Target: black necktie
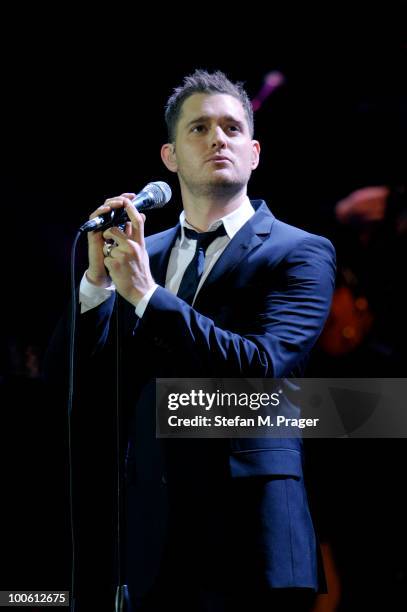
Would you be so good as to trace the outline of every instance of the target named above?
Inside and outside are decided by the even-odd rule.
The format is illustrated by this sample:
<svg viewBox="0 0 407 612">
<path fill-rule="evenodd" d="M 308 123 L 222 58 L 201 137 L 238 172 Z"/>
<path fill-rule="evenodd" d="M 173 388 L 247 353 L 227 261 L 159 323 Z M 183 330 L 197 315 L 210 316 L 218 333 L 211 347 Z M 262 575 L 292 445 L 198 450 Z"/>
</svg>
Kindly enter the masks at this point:
<svg viewBox="0 0 407 612">
<path fill-rule="evenodd" d="M 226 231 L 222 223 L 216 230 L 212 231 L 199 233 L 184 226 L 185 236 L 190 239 L 196 240 L 196 250 L 193 258 L 185 270 L 177 295 L 179 297 L 188 303 L 192 304 L 198 285 L 204 269 L 205 254 L 207 249 L 212 241 L 221 236 L 226 235 Z"/>
</svg>

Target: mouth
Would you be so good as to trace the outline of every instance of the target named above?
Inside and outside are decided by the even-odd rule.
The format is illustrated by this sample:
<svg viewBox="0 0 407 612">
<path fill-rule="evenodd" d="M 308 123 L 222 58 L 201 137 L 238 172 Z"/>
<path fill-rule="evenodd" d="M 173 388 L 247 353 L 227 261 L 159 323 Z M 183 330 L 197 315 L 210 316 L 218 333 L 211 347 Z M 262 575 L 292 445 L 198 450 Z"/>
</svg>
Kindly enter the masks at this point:
<svg viewBox="0 0 407 612">
<path fill-rule="evenodd" d="M 207 162 L 219 163 L 223 163 L 227 162 L 231 163 L 231 160 L 228 158 L 229 157 L 216 155 L 217 156 L 213 156 L 208 159 Z"/>
</svg>

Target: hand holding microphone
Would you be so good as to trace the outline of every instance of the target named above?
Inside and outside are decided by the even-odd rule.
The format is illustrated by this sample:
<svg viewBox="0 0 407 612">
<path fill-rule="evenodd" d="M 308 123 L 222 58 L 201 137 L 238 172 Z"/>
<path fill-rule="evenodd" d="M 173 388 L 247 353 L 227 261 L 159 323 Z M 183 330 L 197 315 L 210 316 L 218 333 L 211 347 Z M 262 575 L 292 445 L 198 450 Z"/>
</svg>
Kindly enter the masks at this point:
<svg viewBox="0 0 407 612">
<path fill-rule="evenodd" d="M 132 205 L 140 211 L 149 210 L 162 207 L 168 203 L 172 195 L 171 189 L 168 184 L 162 181 L 155 181 L 147 184 L 139 194 L 121 194 L 124 196 L 130 196 Z M 113 209 L 108 212 L 101 211 L 98 215 L 92 214 L 89 220 L 79 228 L 79 231 L 84 232 L 105 230 L 109 227 L 121 225 L 129 220 L 125 208 L 119 207 L 122 210 Z M 105 203 L 109 202 L 112 200 L 106 200 Z"/>
<path fill-rule="evenodd" d="M 144 244 L 144 226 L 145 216 L 140 211 L 163 207 L 171 199 L 171 189 L 165 182 L 149 183 L 139 194 L 127 193 L 107 200 L 91 214 L 88 222 L 81 226 L 80 231 L 88 232 L 88 244 L 89 266 L 86 275 L 91 283 L 101 287 L 108 287 L 113 280 L 119 292 L 123 282 L 124 269 L 120 271 L 120 279 L 118 278 L 120 263 L 125 264 L 125 260 L 132 251 L 133 256 L 137 250 L 139 256 L 143 250 L 145 253 L 142 258 L 145 264 L 148 259 Z M 146 282 L 139 289 L 143 290 L 144 285 L 150 284 L 152 279 L 148 264 L 148 272 L 143 265 L 144 272 L 139 271 Z M 132 275 L 129 266 L 124 265 L 129 275 L 134 276 L 135 270 Z M 124 231 L 115 227 L 116 225 L 124 226 Z M 106 246 L 105 239 L 112 243 Z M 112 258 L 118 260 L 112 265 Z M 128 293 L 125 288 L 124 293 Z M 123 297 L 128 298 L 122 293 Z"/>
<path fill-rule="evenodd" d="M 117 227 L 111 227 L 103 232 L 103 239 L 115 241 L 104 259 L 104 264 L 119 294 L 125 299 L 135 306 L 145 294 L 156 286 L 150 270 L 149 257 L 145 247 L 144 230 L 145 215 L 130 203 L 125 202 L 125 206 L 130 222 L 126 223 L 125 231 Z"/>
</svg>

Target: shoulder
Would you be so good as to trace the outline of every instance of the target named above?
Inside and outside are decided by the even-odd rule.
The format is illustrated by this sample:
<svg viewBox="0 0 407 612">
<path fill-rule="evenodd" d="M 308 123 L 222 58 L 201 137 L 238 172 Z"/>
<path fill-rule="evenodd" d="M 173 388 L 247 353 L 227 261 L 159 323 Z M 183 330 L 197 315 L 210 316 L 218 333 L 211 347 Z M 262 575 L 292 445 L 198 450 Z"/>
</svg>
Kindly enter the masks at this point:
<svg viewBox="0 0 407 612">
<path fill-rule="evenodd" d="M 285 258 L 291 254 L 300 252 L 304 253 L 309 252 L 324 252 L 330 258 L 335 259 L 335 250 L 332 244 L 326 237 L 312 233 L 290 224 L 284 222 L 274 216 L 264 201 L 251 201 L 257 213 L 251 219 L 254 229 L 265 228 L 268 222 L 268 231 L 265 232 L 268 238 L 266 242 L 267 247 L 275 254 L 277 253 Z"/>
<path fill-rule="evenodd" d="M 325 237 L 304 230 L 275 219 L 268 241 L 267 252 L 269 256 L 269 264 L 274 270 L 279 269 L 285 277 L 287 274 L 291 282 L 305 281 L 313 286 L 325 286 L 327 295 L 331 292 L 334 285 L 336 273 L 336 257 L 335 250 L 331 242 Z"/>
<path fill-rule="evenodd" d="M 288 247 L 295 248 L 302 246 L 306 247 L 314 245 L 316 247 L 331 253 L 334 254 L 335 250 L 333 245 L 330 240 L 323 236 L 312 233 L 279 220 L 280 219 L 275 219 L 271 236 L 274 242 L 282 242 L 286 243 Z"/>
<path fill-rule="evenodd" d="M 254 230 L 262 240 L 262 248 L 257 252 L 262 261 L 274 274 L 279 271 L 286 279 L 287 275 L 296 282 L 300 279 L 315 282 L 327 282 L 330 288 L 333 285 L 336 273 L 336 261 L 335 250 L 332 244 L 327 238 L 304 230 L 275 218 L 264 202 L 255 208 L 256 214 L 252 217 Z"/>
</svg>

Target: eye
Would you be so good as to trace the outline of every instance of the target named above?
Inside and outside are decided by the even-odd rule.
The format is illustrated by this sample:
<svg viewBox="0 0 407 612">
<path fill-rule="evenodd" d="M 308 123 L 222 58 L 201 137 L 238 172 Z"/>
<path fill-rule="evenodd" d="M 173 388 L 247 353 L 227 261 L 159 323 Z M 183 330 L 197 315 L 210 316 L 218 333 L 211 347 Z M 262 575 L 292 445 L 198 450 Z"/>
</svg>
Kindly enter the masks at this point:
<svg viewBox="0 0 407 612">
<path fill-rule="evenodd" d="M 196 133 L 200 133 L 204 132 L 206 128 L 205 127 L 203 124 L 199 124 L 192 127 L 191 132 Z"/>
<path fill-rule="evenodd" d="M 241 131 L 239 126 L 233 124 L 228 126 L 228 130 L 233 133 L 237 133 Z"/>
</svg>

